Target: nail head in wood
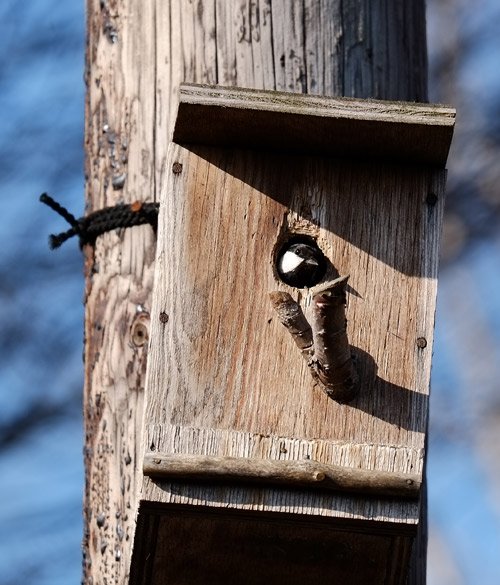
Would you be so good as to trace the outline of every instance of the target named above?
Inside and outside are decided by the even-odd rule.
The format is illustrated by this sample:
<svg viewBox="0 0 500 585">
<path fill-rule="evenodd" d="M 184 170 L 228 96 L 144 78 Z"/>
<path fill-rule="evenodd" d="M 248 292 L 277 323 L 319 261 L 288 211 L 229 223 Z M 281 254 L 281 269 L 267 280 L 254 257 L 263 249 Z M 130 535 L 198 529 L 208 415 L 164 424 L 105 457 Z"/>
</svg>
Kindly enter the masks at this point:
<svg viewBox="0 0 500 585">
<path fill-rule="evenodd" d="M 430 207 L 434 207 L 436 204 L 438 200 L 438 196 L 433 192 L 429 192 L 426 198 L 426 204 Z"/>
</svg>

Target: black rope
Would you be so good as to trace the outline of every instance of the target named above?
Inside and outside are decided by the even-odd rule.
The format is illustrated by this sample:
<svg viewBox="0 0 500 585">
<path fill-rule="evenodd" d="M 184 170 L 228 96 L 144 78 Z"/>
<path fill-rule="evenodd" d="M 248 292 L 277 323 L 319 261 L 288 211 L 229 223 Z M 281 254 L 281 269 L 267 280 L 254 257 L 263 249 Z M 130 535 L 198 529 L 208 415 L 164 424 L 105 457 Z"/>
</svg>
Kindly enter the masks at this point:
<svg viewBox="0 0 500 585">
<path fill-rule="evenodd" d="M 86 244 L 93 244 L 98 236 L 110 230 L 148 224 L 156 231 L 159 207 L 159 203 L 145 203 L 137 201 L 131 204 L 119 204 L 113 207 L 108 207 L 94 212 L 81 218 L 77 219 L 67 210 L 46 193 L 40 195 L 40 201 L 64 218 L 72 227 L 68 230 L 58 234 L 49 236 L 49 245 L 52 250 L 59 247 L 66 241 L 75 235 L 79 236 L 80 247 Z"/>
</svg>

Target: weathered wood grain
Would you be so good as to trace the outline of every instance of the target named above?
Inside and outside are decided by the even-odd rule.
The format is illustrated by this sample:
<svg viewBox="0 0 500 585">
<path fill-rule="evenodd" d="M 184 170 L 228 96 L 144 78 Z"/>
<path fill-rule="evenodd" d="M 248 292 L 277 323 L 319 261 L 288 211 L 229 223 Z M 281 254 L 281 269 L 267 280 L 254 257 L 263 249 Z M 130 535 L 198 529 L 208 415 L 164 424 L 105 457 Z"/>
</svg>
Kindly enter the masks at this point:
<svg viewBox="0 0 500 585">
<path fill-rule="evenodd" d="M 84 421 L 85 427 L 85 474 L 84 514 L 85 518 L 83 580 L 85 584 L 127 583 L 139 490 L 142 416 L 146 354 L 155 248 L 155 235 L 148 225 L 106 234 L 98 238 L 94 247 L 86 246 L 84 251 L 86 276 Z M 142 4 L 133 0 L 115 0 L 108 2 L 88 1 L 88 39 L 86 73 L 87 92 L 85 141 L 86 151 L 86 207 L 89 212 L 124 202 L 155 200 L 155 149 L 154 68 L 144 63 L 154 63 L 155 43 L 152 33 L 153 13 L 151 3 Z"/>
<path fill-rule="evenodd" d="M 177 94 L 180 83 L 194 83 L 337 96 L 423 102 L 427 100 L 427 63 L 424 0 L 410 0 L 399 7 L 389 0 L 378 0 L 376 4 L 368 0 L 233 0 L 172 0 L 168 2 L 157 1 L 155 14 L 157 126 L 161 153 L 166 154 L 163 138 L 171 135 L 177 102 Z"/>
<path fill-rule="evenodd" d="M 269 512 L 284 514 L 296 514 L 319 518 L 358 522 L 362 520 L 394 526 L 415 527 L 419 511 L 418 501 L 407 501 L 391 498 L 351 498 L 335 493 L 321 493 L 313 490 L 264 487 L 241 487 L 236 483 L 216 484 L 156 479 L 145 477 L 143 501 L 179 505 L 202 505 L 209 508 L 243 510 L 254 513 Z M 250 459 L 256 458 L 283 461 L 302 461 L 326 462 L 353 469 L 365 469 L 383 472 L 389 469 L 396 469 L 405 474 L 415 474 L 423 458 L 424 452 L 409 448 L 362 444 L 355 445 L 338 441 L 304 440 L 233 431 L 178 427 L 172 433 L 165 424 L 146 428 L 148 444 L 153 448 L 157 445 L 164 445 L 164 453 L 197 454 L 210 457 L 234 457 Z M 154 457 L 158 450 L 149 454 Z"/>
<path fill-rule="evenodd" d="M 153 200 L 171 176 L 166 164 L 168 139 L 172 132 L 177 88 L 181 81 L 338 95 L 424 101 L 426 97 L 425 9 L 423 0 L 408 1 L 395 9 L 389 0 L 348 2 L 337 0 L 234 0 L 181 0 L 142 2 L 135 0 L 88 0 L 86 143 L 87 208 L 91 211 L 120 201 Z M 137 346 L 129 336 L 137 319 L 141 327 L 148 324 L 154 239 L 148 226 L 99 237 L 95 250 L 86 249 L 87 282 L 86 299 L 85 463 L 86 467 L 84 562 L 85 583 L 126 582 L 130 559 L 140 453 L 143 375 L 145 364 L 145 346 Z"/>
<path fill-rule="evenodd" d="M 315 438 L 423 448 L 426 420 L 437 269 L 438 234 L 442 209 L 444 172 L 410 167 L 385 167 L 314 158 L 281 156 L 246 151 L 198 150 L 198 154 L 174 144 L 167 166 L 171 170 L 174 161 L 183 164 L 183 172 L 173 176 L 164 197 L 159 220 L 159 250 L 150 362 L 148 422 L 238 430 L 289 437 Z M 313 235 L 338 274 L 351 274 L 347 313 L 349 341 L 359 356 L 361 383 L 358 399 L 348 406 L 337 405 L 314 389 L 307 367 L 274 314 L 268 299 L 269 291 L 284 289 L 299 299 L 306 316 L 310 308 L 309 293 L 298 293 L 278 280 L 272 258 L 285 233 L 298 233 Z M 430 192 L 438 194 L 438 203 L 430 209 L 426 198 Z M 169 314 L 168 324 L 158 321 L 160 311 Z M 419 339 L 426 339 L 426 348 L 419 347 Z"/>
</svg>

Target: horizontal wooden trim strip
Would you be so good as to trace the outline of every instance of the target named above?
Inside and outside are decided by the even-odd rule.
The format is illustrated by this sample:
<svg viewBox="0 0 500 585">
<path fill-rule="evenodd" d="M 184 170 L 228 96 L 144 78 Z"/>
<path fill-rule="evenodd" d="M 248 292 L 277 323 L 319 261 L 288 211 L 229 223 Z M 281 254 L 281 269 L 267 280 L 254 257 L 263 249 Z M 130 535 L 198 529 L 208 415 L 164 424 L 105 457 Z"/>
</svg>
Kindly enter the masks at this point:
<svg viewBox="0 0 500 585">
<path fill-rule="evenodd" d="M 179 91 L 179 104 L 173 140 L 181 144 L 199 144 L 316 153 L 338 156 L 384 159 L 445 167 L 454 127 L 456 111 L 452 108 L 442 105 L 331 97 L 193 84 L 181 84 Z"/>
<path fill-rule="evenodd" d="M 153 478 L 180 479 L 204 481 L 229 481 L 280 485 L 290 487 L 303 487 L 362 494 L 373 496 L 408 498 L 419 498 L 421 479 L 418 475 L 366 470 L 324 464 L 309 460 L 278 460 L 231 457 L 224 457 L 154 453 L 147 453 L 144 458 L 143 469 L 145 475 Z"/>
</svg>

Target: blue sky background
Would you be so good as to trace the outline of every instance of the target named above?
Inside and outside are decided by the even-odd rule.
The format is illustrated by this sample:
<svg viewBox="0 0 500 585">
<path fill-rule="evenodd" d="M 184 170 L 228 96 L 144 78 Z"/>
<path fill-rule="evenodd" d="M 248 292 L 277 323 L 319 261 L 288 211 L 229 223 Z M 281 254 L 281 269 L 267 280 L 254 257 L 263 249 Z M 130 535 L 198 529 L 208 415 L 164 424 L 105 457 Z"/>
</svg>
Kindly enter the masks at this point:
<svg viewBox="0 0 500 585">
<path fill-rule="evenodd" d="M 83 488 L 81 395 L 82 391 L 83 297 L 82 256 L 74 240 L 55 252 L 48 251 L 47 234 L 67 229 L 60 218 L 38 202 L 40 192 L 48 191 L 78 216 L 83 215 L 83 140 L 84 90 L 83 77 L 85 22 L 83 1 L 3 0 L 0 4 L 0 183 L 2 211 L 0 222 L 0 571 L 1 585 L 67 585 L 81 581 L 82 494 Z M 428 471 L 430 508 L 429 585 L 497 585 L 500 581 L 500 241 L 498 216 L 500 179 L 498 149 L 500 130 L 500 3 L 490 0 L 474 2 L 429 0 L 428 4 L 432 100 L 452 103 L 459 108 L 457 136 L 450 160 L 449 197 L 439 292 L 431 406 L 431 428 Z"/>
</svg>

